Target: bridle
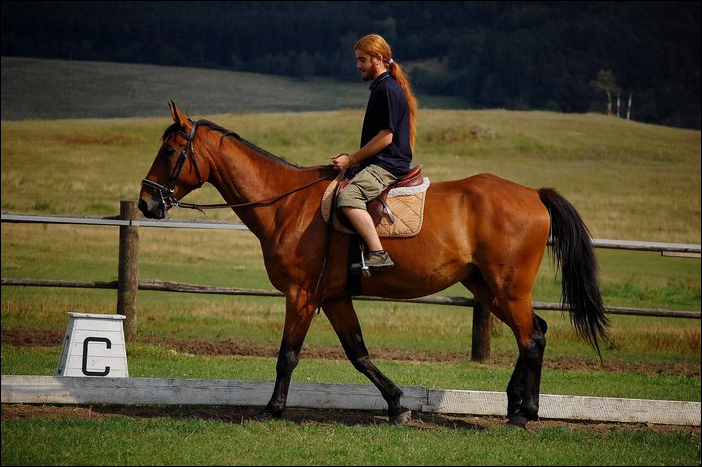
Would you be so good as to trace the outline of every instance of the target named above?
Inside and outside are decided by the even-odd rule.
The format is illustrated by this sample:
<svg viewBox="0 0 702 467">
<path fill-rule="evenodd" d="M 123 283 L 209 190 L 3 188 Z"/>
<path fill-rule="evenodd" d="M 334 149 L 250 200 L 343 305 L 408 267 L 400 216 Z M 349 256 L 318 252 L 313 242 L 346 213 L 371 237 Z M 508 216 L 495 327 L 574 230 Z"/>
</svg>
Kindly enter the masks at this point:
<svg viewBox="0 0 702 467">
<path fill-rule="evenodd" d="M 184 148 L 183 148 L 166 184 L 162 185 L 156 182 L 144 178 L 141 183 L 142 185 L 150 188 L 160 196 L 160 204 L 162 204 L 168 209 L 174 206 L 178 207 L 198 210 L 204 213 L 204 209 L 228 208 L 226 207 L 237 208 L 269 204 L 291 194 L 306 188 L 322 181 L 330 179 L 332 176 L 321 177 L 313 181 L 277 196 L 258 201 L 235 204 L 233 203 L 227 203 L 200 205 L 191 203 L 184 203 L 175 198 L 174 191 L 185 162 L 189 155 L 190 155 L 196 173 L 198 178 L 198 189 L 204 184 L 195 155 L 193 144 L 195 134 L 199 121 L 193 121 L 193 126 L 189 135 L 187 135 L 181 131 L 176 130 L 177 134 L 188 140 Z"/>
<path fill-rule="evenodd" d="M 200 188 L 204 183 L 196 160 L 193 146 L 193 142 L 195 134 L 199 121 L 194 121 L 193 126 L 189 135 L 188 135 L 177 129 L 176 133 L 188 141 L 182 150 L 166 184 L 162 185 L 145 178 L 141 181 L 142 186 L 146 186 L 153 189 L 160 197 L 160 203 L 163 203 L 168 210 L 171 206 L 188 207 L 183 205 L 188 203 L 181 203 L 174 197 L 174 190 L 188 155 L 191 155 L 191 159 L 198 178 L 198 184 L 197 188 Z"/>
</svg>

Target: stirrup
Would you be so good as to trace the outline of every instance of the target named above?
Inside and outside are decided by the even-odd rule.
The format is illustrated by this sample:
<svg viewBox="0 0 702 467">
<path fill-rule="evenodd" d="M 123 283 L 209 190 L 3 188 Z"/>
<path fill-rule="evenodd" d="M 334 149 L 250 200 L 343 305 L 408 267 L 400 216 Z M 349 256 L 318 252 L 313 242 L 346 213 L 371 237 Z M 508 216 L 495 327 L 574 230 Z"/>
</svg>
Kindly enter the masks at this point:
<svg viewBox="0 0 702 467">
<path fill-rule="evenodd" d="M 363 277 L 367 278 L 371 276 L 371 272 L 365 261 L 363 244 L 360 245 L 361 267 L 361 272 L 363 276 Z"/>
<path fill-rule="evenodd" d="M 370 277 L 371 273 L 370 269 L 366 263 L 364 252 L 364 247 L 363 243 L 359 243 L 360 253 L 360 263 L 358 262 L 352 263 L 349 268 L 349 273 L 356 275 L 360 273 L 366 278 Z"/>
</svg>

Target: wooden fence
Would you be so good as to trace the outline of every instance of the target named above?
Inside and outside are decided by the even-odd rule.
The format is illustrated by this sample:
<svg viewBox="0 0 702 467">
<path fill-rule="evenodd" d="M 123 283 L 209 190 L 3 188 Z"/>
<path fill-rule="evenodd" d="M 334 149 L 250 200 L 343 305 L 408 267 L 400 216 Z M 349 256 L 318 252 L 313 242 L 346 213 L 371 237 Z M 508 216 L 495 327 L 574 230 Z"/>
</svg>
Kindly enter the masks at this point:
<svg viewBox="0 0 702 467">
<path fill-rule="evenodd" d="M 152 280 L 143 282 L 138 279 L 138 227 L 183 228 L 247 230 L 245 224 L 226 222 L 205 222 L 155 221 L 142 219 L 134 201 L 120 201 L 120 217 L 102 218 L 93 218 L 69 216 L 43 216 L 2 213 L 2 222 L 87 225 L 111 225 L 120 227 L 118 280 L 105 282 L 97 281 L 75 281 L 1 278 L 1 286 L 72 287 L 83 288 L 106 288 L 117 289 L 117 313 L 125 316 L 125 338 L 127 342 L 134 342 L 137 332 L 137 313 L 136 298 L 138 290 L 147 290 L 192 293 L 222 294 L 226 295 L 283 296 L 280 292 L 268 290 L 219 287 Z M 471 298 L 438 296 L 434 295 L 415 299 L 400 300 L 356 295 L 356 300 L 372 300 L 464 306 L 473 306 L 473 326 L 471 352 L 471 360 L 484 361 L 490 357 L 490 344 L 491 324 L 490 313 Z M 593 239 L 593 247 L 645 251 L 660 251 L 662 255 L 700 258 L 700 245 Z M 700 319 L 702 312 L 606 306 L 606 312 L 610 314 L 673 317 Z M 557 303 L 532 302 L 535 310 L 562 310 L 561 305 Z"/>
<path fill-rule="evenodd" d="M 94 404 L 143 405 L 221 405 L 263 407 L 269 400 L 275 383 L 251 381 L 169 378 L 102 378 L 18 375 L 2 375 L 1 403 L 18 404 L 69 404 L 90 405 Z M 700 426 L 700 402 L 540 394 L 540 419 L 574 420 Z M 416 412 L 443 414 L 464 414 L 503 417 L 507 415 L 507 394 L 502 392 L 435 389 L 418 386 L 402 386 L 404 406 Z M 370 411 L 382 410 L 388 405 L 373 385 L 291 382 L 286 407 L 302 407 L 316 409 L 365 410 Z"/>
</svg>

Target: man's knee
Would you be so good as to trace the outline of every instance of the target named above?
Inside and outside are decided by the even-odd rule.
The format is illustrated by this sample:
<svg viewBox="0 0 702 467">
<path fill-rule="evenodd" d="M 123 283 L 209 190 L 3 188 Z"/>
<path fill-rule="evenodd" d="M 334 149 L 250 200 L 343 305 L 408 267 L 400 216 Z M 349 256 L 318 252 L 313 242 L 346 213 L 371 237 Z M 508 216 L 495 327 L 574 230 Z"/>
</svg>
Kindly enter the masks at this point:
<svg viewBox="0 0 702 467">
<path fill-rule="evenodd" d="M 344 213 L 348 209 L 366 209 L 366 202 L 363 195 L 359 189 L 353 185 L 349 185 L 338 195 L 336 204 Z"/>
</svg>

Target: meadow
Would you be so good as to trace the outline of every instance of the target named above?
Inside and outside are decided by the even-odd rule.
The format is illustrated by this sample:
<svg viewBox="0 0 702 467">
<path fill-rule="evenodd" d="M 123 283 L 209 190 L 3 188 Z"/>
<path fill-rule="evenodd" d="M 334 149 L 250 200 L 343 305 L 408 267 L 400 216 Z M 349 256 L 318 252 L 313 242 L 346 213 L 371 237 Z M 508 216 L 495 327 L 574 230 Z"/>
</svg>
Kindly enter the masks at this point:
<svg viewBox="0 0 702 467">
<path fill-rule="evenodd" d="M 129 438 L 128 434 L 144 428 L 141 420 L 2 421 L 3 464 L 80 463 L 108 447 L 98 464 L 233 463 L 362 463 L 529 464 L 699 464 L 700 432 L 649 433 L 642 427 L 593 435 L 562 428 L 517 435 L 500 430 L 447 429 L 436 432 L 371 425 L 318 427 L 313 424 L 286 422 L 229 424 L 195 418 L 180 421 L 167 416 L 144 422 L 155 430 L 153 440 Z M 528 186 L 554 186 L 577 207 L 595 238 L 684 243 L 700 243 L 700 132 L 655 126 L 594 114 L 581 115 L 497 110 L 421 109 L 415 162 L 423 165 L 425 175 L 435 182 L 488 171 Z M 139 185 L 159 147 L 161 133 L 171 123 L 164 98 L 162 116 L 5 120 L 4 106 L 2 126 L 2 212 L 106 216 L 118 214 L 120 200 L 138 198 Z M 139 292 L 139 337 L 129 351 L 131 376 L 218 378 L 273 380 L 283 317 L 283 299 Z M 594 352 L 574 335 L 567 318 L 556 312 L 541 313 L 550 324 L 542 391 L 551 393 L 700 401 L 700 320 L 622 316 L 612 316 L 614 346 L 603 350 L 604 368 Z M 398 384 L 457 389 L 504 390 L 517 350 L 508 328 L 494 323 L 491 362 L 469 363 L 471 310 L 450 306 L 360 302 L 356 305 L 370 352 L 405 351 L 424 355 L 418 362 L 394 357 L 376 362 Z M 257 240 L 248 231 L 236 232 L 143 228 L 140 232 L 140 278 L 270 290 Z M 83 280 L 117 280 L 117 228 L 2 223 L 2 277 Z M 191 116 L 212 120 L 265 149 L 301 166 L 327 164 L 331 155 L 357 147 L 365 96 L 355 106 L 326 110 L 245 113 L 221 110 Z M 656 253 L 597 250 L 603 295 L 607 305 L 700 310 L 700 259 L 662 257 Z M 115 291 L 2 287 L 2 332 L 62 333 L 67 323 L 65 312 L 114 313 Z M 317 349 L 338 348 L 338 342 L 325 316 L 314 319 L 295 378 L 303 381 L 364 383 L 345 359 L 305 359 Z M 8 345 L 2 340 L 2 374 L 53 374 L 60 346 L 32 347 Z M 169 345 L 168 341 L 218 343 L 232 341 L 244 347 L 262 347 L 262 357 L 218 356 L 186 352 Z M 204 445 L 199 433 L 220 437 L 207 448 L 220 453 L 233 443 L 260 446 L 233 456 L 191 455 L 151 451 L 150 445 L 181 443 L 195 453 Z M 558 301 L 560 289 L 550 262 L 546 257 L 534 290 L 535 301 Z M 97 430 L 105 436 L 78 455 L 59 449 L 67 438 Z M 222 198 L 208 185 L 185 201 L 217 204 Z M 41 436 L 54 448 L 35 452 L 22 440 Z M 308 448 L 302 453 L 288 444 L 272 450 L 287 436 L 299 437 Z M 238 220 L 230 210 L 209 211 L 206 220 Z M 171 210 L 172 219 L 204 219 L 195 211 Z M 197 108 L 198 97 L 184 93 L 177 104 Z M 527 448 L 488 450 L 496 445 L 533 446 L 536 454 Z M 359 449 L 358 440 L 375 437 L 381 442 Z M 454 286 L 442 293 L 453 296 L 468 294 Z M 639 450 L 646 439 L 651 442 L 644 455 Z M 550 445 L 570 456 L 554 455 Z M 439 443 L 435 450 L 416 447 Z M 118 438 L 128 438 L 128 449 Z"/>
</svg>

